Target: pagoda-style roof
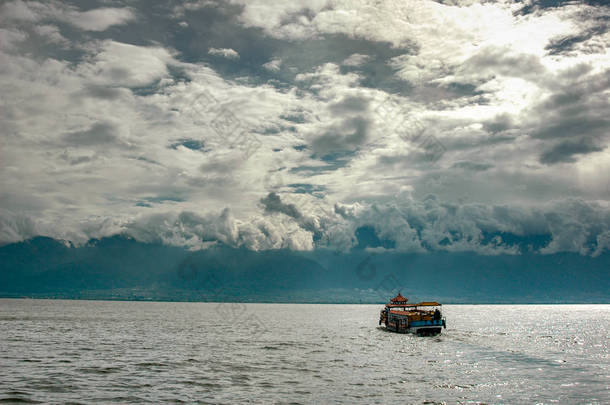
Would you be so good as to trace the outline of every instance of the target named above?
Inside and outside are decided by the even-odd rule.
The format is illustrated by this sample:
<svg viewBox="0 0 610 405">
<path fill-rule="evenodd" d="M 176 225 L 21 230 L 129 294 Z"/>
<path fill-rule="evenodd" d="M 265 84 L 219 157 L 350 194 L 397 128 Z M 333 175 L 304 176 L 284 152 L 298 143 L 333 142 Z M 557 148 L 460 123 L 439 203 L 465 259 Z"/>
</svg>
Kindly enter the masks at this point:
<svg viewBox="0 0 610 405">
<path fill-rule="evenodd" d="M 390 302 L 394 304 L 401 303 L 405 303 L 409 300 L 408 299 L 401 295 L 400 291 L 397 296 L 391 299 Z"/>
</svg>

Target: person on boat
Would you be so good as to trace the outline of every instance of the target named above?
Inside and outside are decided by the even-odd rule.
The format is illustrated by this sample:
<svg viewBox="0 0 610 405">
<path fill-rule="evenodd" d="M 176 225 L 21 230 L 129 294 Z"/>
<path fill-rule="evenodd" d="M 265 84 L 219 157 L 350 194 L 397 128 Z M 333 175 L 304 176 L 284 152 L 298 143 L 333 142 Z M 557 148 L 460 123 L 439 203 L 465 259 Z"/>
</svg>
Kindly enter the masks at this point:
<svg viewBox="0 0 610 405">
<path fill-rule="evenodd" d="M 437 309 L 439 308 L 435 309 L 434 314 L 434 320 L 440 320 L 441 318 L 441 313 L 439 309 Z"/>
</svg>

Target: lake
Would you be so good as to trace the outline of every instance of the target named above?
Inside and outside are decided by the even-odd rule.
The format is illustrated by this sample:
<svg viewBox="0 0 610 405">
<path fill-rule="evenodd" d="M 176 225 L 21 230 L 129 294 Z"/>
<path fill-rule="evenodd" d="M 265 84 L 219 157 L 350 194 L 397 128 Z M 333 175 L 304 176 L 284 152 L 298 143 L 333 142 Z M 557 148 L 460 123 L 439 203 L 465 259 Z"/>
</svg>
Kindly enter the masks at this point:
<svg viewBox="0 0 610 405">
<path fill-rule="evenodd" d="M 380 305 L 239 304 L 235 303 L 193 303 L 4 299 L 0 301 L 0 398 L 1 402 L 90 403 L 243 403 L 348 404 L 443 403 L 610 403 L 610 305 L 444 305 L 447 328 L 437 337 L 419 337 L 388 332 L 378 326 Z"/>
</svg>

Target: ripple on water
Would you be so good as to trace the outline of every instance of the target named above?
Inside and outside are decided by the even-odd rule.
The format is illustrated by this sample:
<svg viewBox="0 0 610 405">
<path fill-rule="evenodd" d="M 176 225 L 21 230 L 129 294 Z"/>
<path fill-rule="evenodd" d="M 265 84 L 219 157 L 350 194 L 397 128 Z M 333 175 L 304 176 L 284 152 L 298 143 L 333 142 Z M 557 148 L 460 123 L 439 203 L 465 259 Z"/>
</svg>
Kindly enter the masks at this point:
<svg viewBox="0 0 610 405">
<path fill-rule="evenodd" d="M 100 367 L 91 366 L 89 367 L 82 367 L 77 369 L 77 371 L 85 373 L 98 374 L 109 374 L 121 372 L 122 368 L 114 366 L 110 366 Z"/>
<path fill-rule="evenodd" d="M 214 311 L 216 304 L 100 302 L 90 306 L 78 301 L 33 301 L 26 307 L 18 300 L 6 300 L 0 307 L 0 319 L 10 318 L 10 327 L 0 328 L 0 342 L 4 342 L 0 378 L 6 388 L 0 388 L 0 403 L 72 402 L 135 403 L 172 402 L 237 403 L 356 403 L 454 403 L 457 399 L 465 403 L 529 403 L 558 401 L 562 403 L 610 403 L 607 380 L 609 374 L 607 332 L 610 328 L 610 306 L 596 306 L 594 311 L 581 311 L 578 306 L 530 306 L 527 311 L 509 306 L 445 306 L 451 327 L 438 336 L 426 338 L 395 334 L 377 326 L 379 306 L 303 305 L 246 305 L 248 313 L 270 321 L 264 333 L 253 334 L 245 328 L 228 328 Z M 273 326 L 294 322 L 296 312 L 305 327 L 288 329 Z M 552 326 L 557 319 L 562 319 L 562 328 Z"/>
</svg>

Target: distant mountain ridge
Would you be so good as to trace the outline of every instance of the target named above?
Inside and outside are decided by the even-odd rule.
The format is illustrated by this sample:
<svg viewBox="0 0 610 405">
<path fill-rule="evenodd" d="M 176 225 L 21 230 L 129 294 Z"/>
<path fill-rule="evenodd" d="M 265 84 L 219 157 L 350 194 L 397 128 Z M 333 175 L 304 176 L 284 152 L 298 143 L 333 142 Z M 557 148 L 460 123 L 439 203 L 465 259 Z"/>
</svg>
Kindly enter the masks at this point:
<svg viewBox="0 0 610 405">
<path fill-rule="evenodd" d="M 473 253 L 456 253 L 440 252 L 424 254 L 370 253 L 362 249 L 341 253 L 321 249 L 305 252 L 285 250 L 253 251 L 219 245 L 208 249 L 192 252 L 183 248 L 158 244 L 146 244 L 120 235 L 91 241 L 84 246 L 74 247 L 48 237 L 40 237 L 0 247 L 0 297 L 33 297 L 210 301 L 290 302 L 383 302 L 398 289 L 413 299 L 437 299 L 455 303 L 488 302 L 589 302 L 610 303 L 610 254 L 603 254 L 594 258 L 571 253 L 484 256 Z"/>
</svg>

